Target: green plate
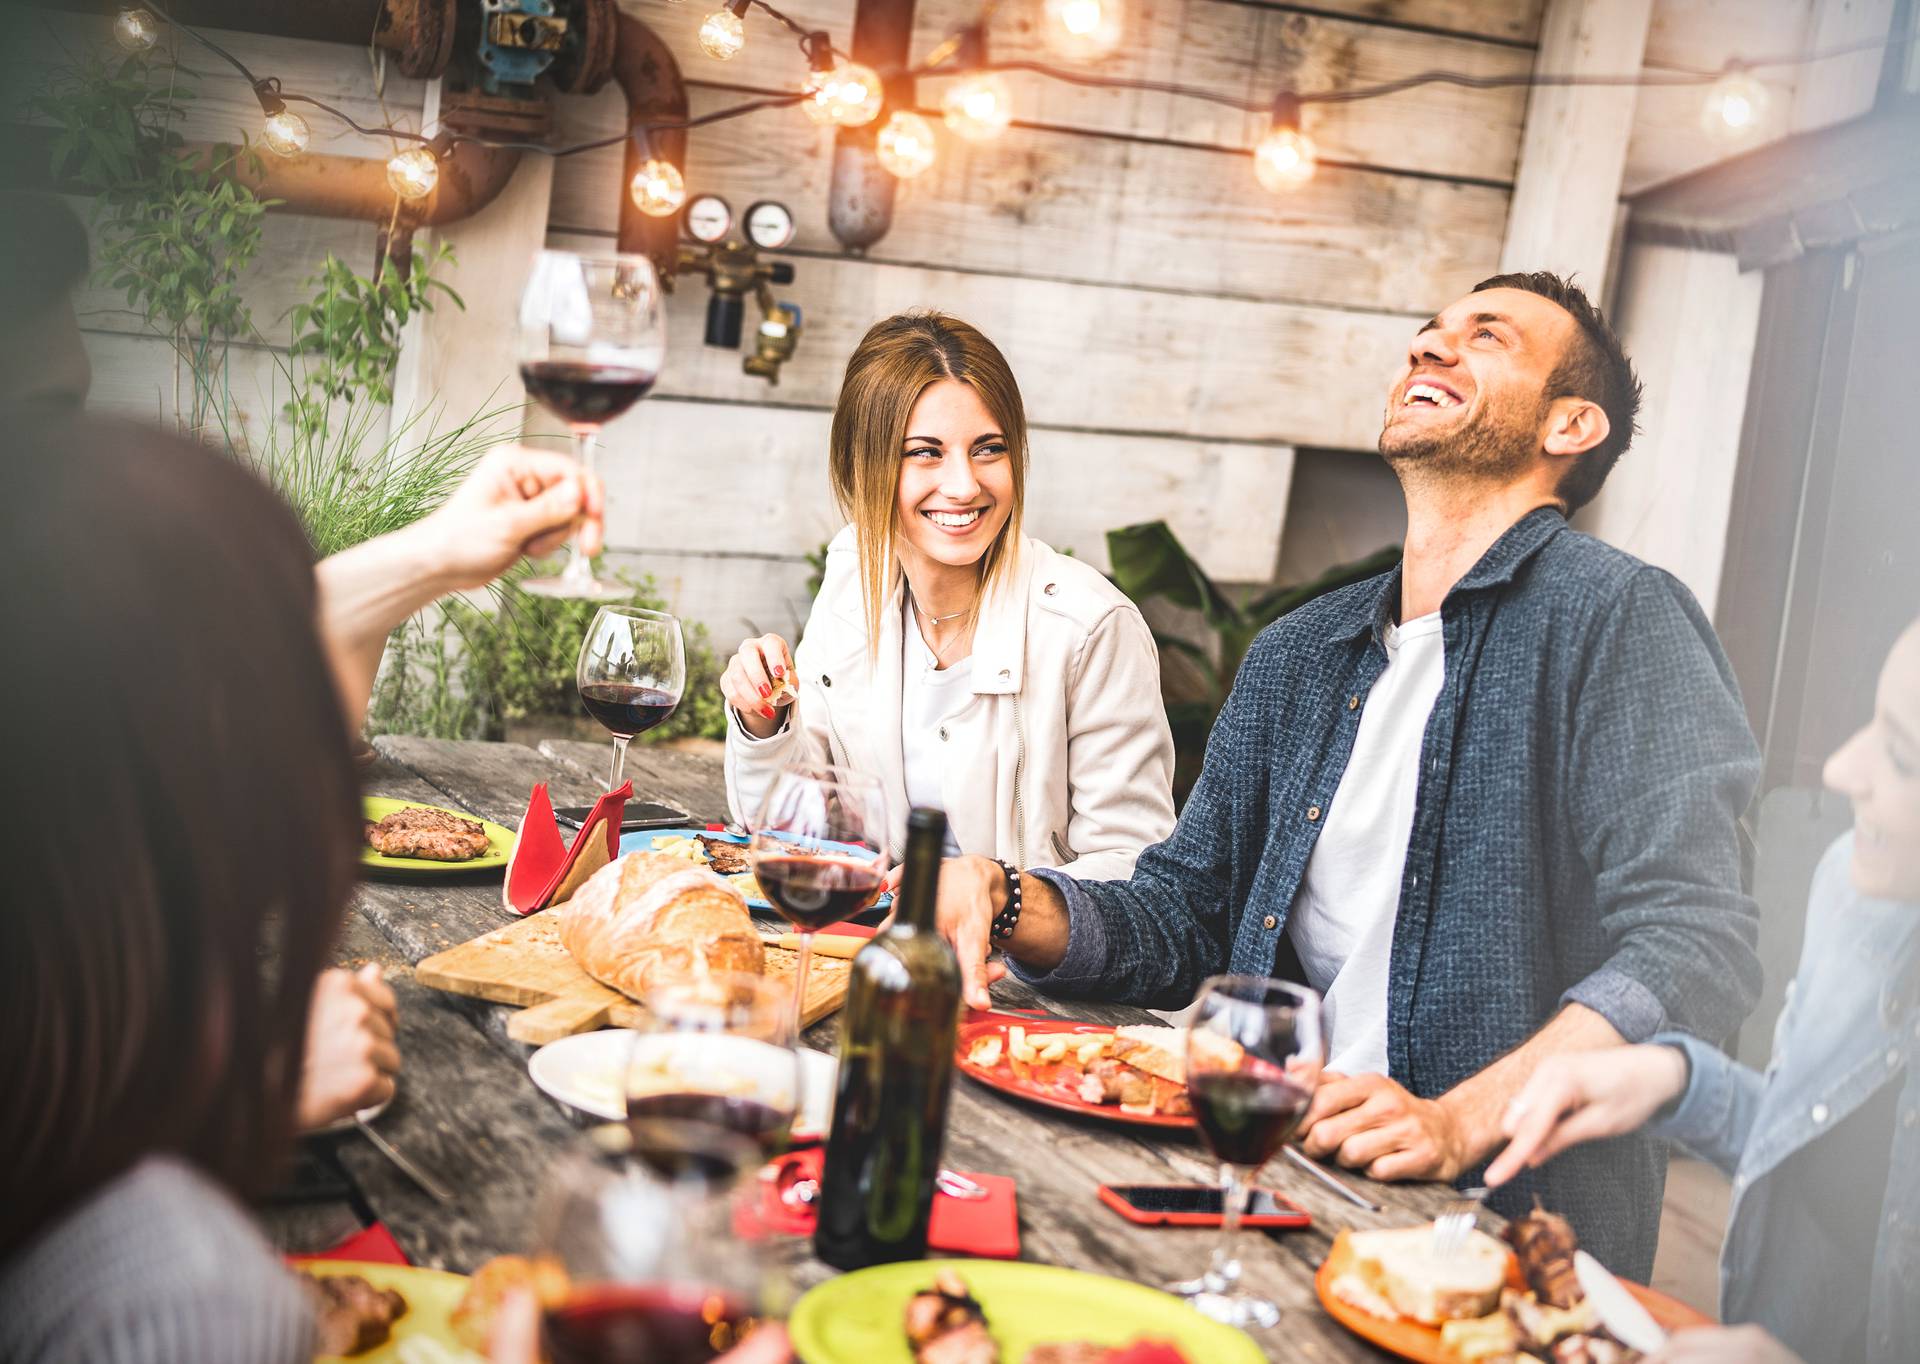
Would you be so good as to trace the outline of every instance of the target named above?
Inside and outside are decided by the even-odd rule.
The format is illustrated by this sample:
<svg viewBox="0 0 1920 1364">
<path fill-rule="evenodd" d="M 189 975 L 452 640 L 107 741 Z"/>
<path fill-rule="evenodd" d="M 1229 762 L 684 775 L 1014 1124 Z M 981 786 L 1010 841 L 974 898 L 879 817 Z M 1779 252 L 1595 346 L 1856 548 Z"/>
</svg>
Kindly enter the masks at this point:
<svg viewBox="0 0 1920 1364">
<path fill-rule="evenodd" d="M 905 1307 L 914 1293 L 931 1287 L 940 1270 L 952 1270 L 981 1304 L 1002 1359 L 1017 1364 L 1032 1347 L 1048 1342 L 1085 1341 L 1119 1347 L 1145 1337 L 1174 1343 L 1193 1364 L 1264 1364 L 1262 1350 L 1245 1333 L 1205 1318 L 1175 1296 L 1131 1282 L 1040 1264 L 983 1260 L 905 1261 L 848 1273 L 822 1283 L 801 1298 L 787 1323 L 793 1345 L 803 1364 L 914 1364 L 904 1333 Z"/>
<path fill-rule="evenodd" d="M 448 862 L 425 859 L 386 856 L 363 844 L 360 859 L 362 867 L 369 871 L 402 876 L 448 876 L 483 870 L 496 870 L 506 866 L 516 838 L 512 830 L 482 819 L 483 827 L 489 839 L 489 849 L 477 858 L 461 862 Z M 471 820 L 474 815 L 416 802 L 366 796 L 363 800 L 363 818 L 376 822 L 395 811 L 406 808 L 432 809 Z"/>
</svg>

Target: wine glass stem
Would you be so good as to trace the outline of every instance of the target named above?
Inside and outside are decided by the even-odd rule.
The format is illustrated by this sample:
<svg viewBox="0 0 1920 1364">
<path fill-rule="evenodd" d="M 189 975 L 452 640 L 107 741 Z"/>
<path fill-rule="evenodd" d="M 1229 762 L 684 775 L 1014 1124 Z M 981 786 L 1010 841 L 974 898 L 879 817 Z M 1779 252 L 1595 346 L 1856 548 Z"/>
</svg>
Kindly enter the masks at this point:
<svg viewBox="0 0 1920 1364">
<path fill-rule="evenodd" d="M 1238 1280 L 1240 1267 L 1235 1252 L 1239 1227 L 1250 1196 L 1248 1173 L 1235 1165 L 1223 1164 L 1222 1177 L 1224 1196 L 1221 1233 L 1215 1249 L 1211 1267 L 1213 1274 L 1224 1280 L 1229 1288 Z"/>
<path fill-rule="evenodd" d="M 621 784 L 627 749 L 630 740 L 628 736 L 614 735 L 613 740 L 613 757 L 606 789 L 611 792 Z"/>
<path fill-rule="evenodd" d="M 794 1044 L 798 1046 L 803 1023 L 806 990 L 812 955 L 812 931 L 798 931 L 799 943 L 794 979 L 794 990 L 792 1012 L 792 1034 Z"/>
<path fill-rule="evenodd" d="M 574 454 L 584 473 L 590 475 L 594 472 L 598 442 L 599 428 L 593 425 L 580 425 L 572 427 Z M 569 559 L 561 577 L 570 584 L 583 585 L 592 582 L 592 572 L 589 558 L 581 551 L 577 535 L 570 545 Z"/>
</svg>

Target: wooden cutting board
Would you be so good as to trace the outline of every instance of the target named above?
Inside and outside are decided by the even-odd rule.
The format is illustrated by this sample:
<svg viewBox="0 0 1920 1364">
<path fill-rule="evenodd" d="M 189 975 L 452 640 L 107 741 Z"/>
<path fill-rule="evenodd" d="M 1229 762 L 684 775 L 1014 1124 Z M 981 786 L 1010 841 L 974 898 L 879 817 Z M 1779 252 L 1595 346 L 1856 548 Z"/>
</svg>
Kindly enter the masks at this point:
<svg viewBox="0 0 1920 1364">
<path fill-rule="evenodd" d="M 508 1033 L 515 1040 L 537 1045 L 605 1026 L 642 1026 L 648 1014 L 642 1005 L 591 978 L 560 942 L 558 916 L 551 912 L 539 912 L 421 961 L 414 969 L 417 981 L 432 988 L 523 1008 L 508 1023 Z M 802 1021 L 808 1025 L 840 1008 L 847 998 L 850 962 L 816 953 L 809 974 Z M 767 975 L 792 977 L 798 954 L 767 943 Z"/>
</svg>

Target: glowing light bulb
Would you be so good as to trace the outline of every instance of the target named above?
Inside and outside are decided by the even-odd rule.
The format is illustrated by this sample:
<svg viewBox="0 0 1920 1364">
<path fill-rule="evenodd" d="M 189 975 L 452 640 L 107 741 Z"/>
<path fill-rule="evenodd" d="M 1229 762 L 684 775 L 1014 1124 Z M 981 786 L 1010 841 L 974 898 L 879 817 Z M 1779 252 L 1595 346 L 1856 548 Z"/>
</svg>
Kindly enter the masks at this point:
<svg viewBox="0 0 1920 1364">
<path fill-rule="evenodd" d="M 144 52 L 154 47 L 159 37 L 158 23 L 151 12 L 143 8 L 130 8 L 121 11 L 115 21 L 113 28 L 114 37 L 119 46 L 129 53 Z"/>
<path fill-rule="evenodd" d="M 1257 146 L 1254 155 L 1254 165 L 1256 176 L 1262 186 L 1272 192 L 1284 192 L 1302 186 L 1312 178 L 1317 163 L 1313 141 L 1297 128 L 1283 125 L 1273 127 Z"/>
<path fill-rule="evenodd" d="M 432 193 L 436 186 L 439 172 L 438 159 L 429 148 L 418 146 L 398 152 L 386 164 L 386 179 L 396 195 L 405 200 L 418 200 Z"/>
<path fill-rule="evenodd" d="M 1771 98 L 1767 87 L 1746 72 L 1734 71 L 1723 76 L 1711 87 L 1702 112 L 1702 126 L 1708 134 L 1724 141 L 1738 141 L 1752 137 L 1761 131 Z"/>
<path fill-rule="evenodd" d="M 642 212 L 654 217 L 668 217 L 679 211 L 686 199 L 685 181 L 679 169 L 669 162 L 651 157 L 636 171 L 630 183 L 630 194 L 635 204 Z"/>
<path fill-rule="evenodd" d="M 283 157 L 291 158 L 299 155 L 307 149 L 310 139 L 310 130 L 304 118 L 284 108 L 267 116 L 262 127 L 261 141 L 273 152 Z"/>
<path fill-rule="evenodd" d="M 983 141 L 999 136 L 1013 119 L 1011 97 L 1005 82 L 995 73 L 977 73 L 957 81 L 949 87 L 943 98 L 944 121 L 949 130 L 970 141 Z"/>
<path fill-rule="evenodd" d="M 1119 0 L 1047 0 L 1046 12 L 1051 24 L 1049 35 L 1054 45 L 1068 55 L 1084 57 L 1104 56 L 1118 46 L 1121 36 Z"/>
<path fill-rule="evenodd" d="M 811 122 L 825 126 L 856 127 L 865 125 L 877 117 L 883 98 L 882 84 L 876 72 L 862 64 L 841 62 L 830 70 L 810 72 L 806 88 L 807 96 L 801 105 Z"/>
<path fill-rule="evenodd" d="M 919 175 L 931 167 L 936 157 L 937 146 L 931 125 L 920 114 L 896 109 L 876 137 L 876 154 L 883 168 L 897 178 L 908 179 Z"/>
<path fill-rule="evenodd" d="M 700 28 L 698 38 L 701 46 L 708 55 L 718 60 L 728 60 L 740 52 L 745 44 L 745 32 L 743 20 L 725 8 L 707 15 Z"/>
</svg>

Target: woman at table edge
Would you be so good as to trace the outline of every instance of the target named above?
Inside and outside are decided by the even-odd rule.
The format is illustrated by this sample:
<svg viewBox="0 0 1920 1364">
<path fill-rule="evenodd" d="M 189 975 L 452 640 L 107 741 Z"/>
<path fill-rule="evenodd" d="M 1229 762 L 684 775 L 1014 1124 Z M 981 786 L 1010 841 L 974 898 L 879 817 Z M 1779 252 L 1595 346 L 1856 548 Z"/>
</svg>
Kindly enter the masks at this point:
<svg viewBox="0 0 1920 1364">
<path fill-rule="evenodd" d="M 1090 877 L 1126 877 L 1138 853 L 1173 830 L 1173 745 L 1161 698 L 1156 647 L 1139 609 L 1093 568 L 1021 533 L 1029 455 L 1025 414 L 1017 383 L 1002 353 L 977 328 L 941 313 L 900 314 L 873 325 L 849 360 L 831 425 L 829 471 L 835 499 L 849 523 L 828 546 L 823 578 L 797 650 L 772 633 L 745 641 L 726 667 L 721 685 L 730 709 L 724 772 L 734 819 L 751 824 L 773 773 L 796 759 L 837 764 L 877 775 L 897 816 L 916 803 L 944 808 L 950 821 L 948 852 L 1017 868 L 1058 865 Z"/>
<path fill-rule="evenodd" d="M 1771 1065 L 1760 1074 L 1690 1035 L 1662 1034 L 1648 1043 L 1550 1058 L 1535 1072 L 1505 1115 L 1511 1142 L 1487 1171 L 1491 1186 L 1576 1144 L 1626 1133 L 1648 1124 L 1720 1166 L 1735 1182 L 1721 1265 L 1722 1317 L 1736 1326 L 1680 1334 L 1658 1361 L 1847 1364 L 1911 1359 L 1920 1331 L 1920 1299 L 1911 1278 L 1920 1261 L 1920 1064 L 1920 721 L 1920 619 L 1896 641 L 1879 678 L 1874 716 L 1827 760 L 1823 779 L 1852 803 L 1855 826 L 1828 849 L 1812 880 L 1801 961 L 1776 1028 Z"/>
</svg>

